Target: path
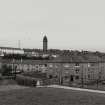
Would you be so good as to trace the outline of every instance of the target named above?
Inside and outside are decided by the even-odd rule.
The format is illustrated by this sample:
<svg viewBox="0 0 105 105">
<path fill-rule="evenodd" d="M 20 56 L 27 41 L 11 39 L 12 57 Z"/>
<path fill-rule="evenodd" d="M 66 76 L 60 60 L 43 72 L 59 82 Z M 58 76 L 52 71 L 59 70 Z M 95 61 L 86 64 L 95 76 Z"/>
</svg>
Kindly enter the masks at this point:
<svg viewBox="0 0 105 105">
<path fill-rule="evenodd" d="M 57 85 L 51 85 L 47 86 L 44 86 L 45 87 L 60 88 L 67 89 L 80 91 L 92 92 L 97 93 L 101 93 L 105 94 L 105 91 L 98 90 L 86 89 L 80 88 L 70 87 Z M 41 87 L 41 86 L 40 85 L 40 87 Z M 43 87 L 43 86 L 42 86 L 42 87 Z"/>
</svg>

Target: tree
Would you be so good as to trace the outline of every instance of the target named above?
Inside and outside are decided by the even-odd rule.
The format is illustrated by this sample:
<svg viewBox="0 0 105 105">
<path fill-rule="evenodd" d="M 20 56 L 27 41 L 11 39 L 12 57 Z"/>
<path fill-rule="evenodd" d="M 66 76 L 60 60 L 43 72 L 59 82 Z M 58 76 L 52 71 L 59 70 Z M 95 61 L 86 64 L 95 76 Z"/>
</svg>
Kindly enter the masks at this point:
<svg viewBox="0 0 105 105">
<path fill-rule="evenodd" d="M 1 70 L 2 75 L 7 76 L 11 75 L 12 73 L 12 67 L 11 66 L 7 66 L 5 63 L 2 67 L 2 72 Z"/>
</svg>

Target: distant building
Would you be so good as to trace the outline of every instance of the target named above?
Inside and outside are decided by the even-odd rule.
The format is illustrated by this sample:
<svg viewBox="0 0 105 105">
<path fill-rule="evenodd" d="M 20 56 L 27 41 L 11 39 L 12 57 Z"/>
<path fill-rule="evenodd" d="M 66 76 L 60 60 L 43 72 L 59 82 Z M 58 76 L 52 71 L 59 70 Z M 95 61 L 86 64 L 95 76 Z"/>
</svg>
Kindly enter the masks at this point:
<svg viewBox="0 0 105 105">
<path fill-rule="evenodd" d="M 48 41 L 47 36 L 44 36 L 43 41 L 43 52 L 47 52 L 48 45 Z"/>
<path fill-rule="evenodd" d="M 4 56 L 4 54 L 24 54 L 24 50 L 19 48 L 6 47 L 0 47 L 0 56 Z"/>
</svg>

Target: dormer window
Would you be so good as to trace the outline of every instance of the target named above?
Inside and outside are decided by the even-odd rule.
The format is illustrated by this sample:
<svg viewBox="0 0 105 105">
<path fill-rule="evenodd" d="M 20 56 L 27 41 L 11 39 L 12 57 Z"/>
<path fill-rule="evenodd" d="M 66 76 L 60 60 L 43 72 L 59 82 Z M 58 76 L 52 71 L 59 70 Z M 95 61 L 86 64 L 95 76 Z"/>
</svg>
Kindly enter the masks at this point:
<svg viewBox="0 0 105 105">
<path fill-rule="evenodd" d="M 78 67 L 81 65 L 79 63 L 75 63 L 75 66 Z"/>
</svg>

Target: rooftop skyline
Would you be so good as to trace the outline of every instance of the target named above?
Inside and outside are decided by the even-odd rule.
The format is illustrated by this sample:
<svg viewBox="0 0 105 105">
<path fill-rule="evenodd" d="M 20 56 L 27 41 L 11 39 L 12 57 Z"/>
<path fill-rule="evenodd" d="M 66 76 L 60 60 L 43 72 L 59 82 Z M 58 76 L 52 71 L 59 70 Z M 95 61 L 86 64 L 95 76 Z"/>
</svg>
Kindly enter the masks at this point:
<svg viewBox="0 0 105 105">
<path fill-rule="evenodd" d="M 100 51 L 101 51 L 105 52 L 105 5 L 104 7 L 105 1 L 103 0 L 42 0 L 2 0 L 4 1 L 0 1 L 0 46 L 18 47 L 18 42 L 20 39 L 20 41 L 21 48 L 38 48 L 42 49 L 43 47 L 43 36 L 46 35 L 48 39 L 48 48 L 51 49 L 62 49 L 79 50 Z"/>
</svg>

